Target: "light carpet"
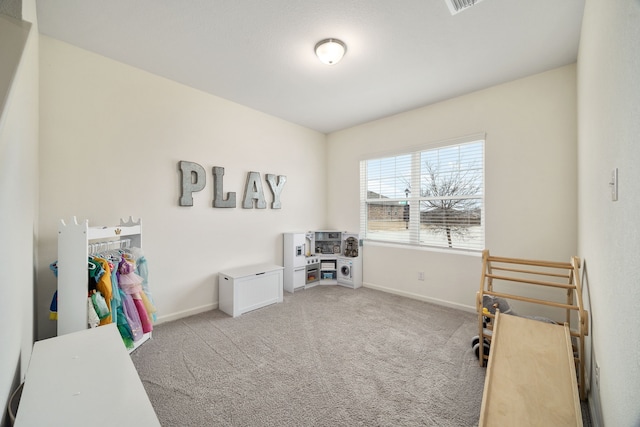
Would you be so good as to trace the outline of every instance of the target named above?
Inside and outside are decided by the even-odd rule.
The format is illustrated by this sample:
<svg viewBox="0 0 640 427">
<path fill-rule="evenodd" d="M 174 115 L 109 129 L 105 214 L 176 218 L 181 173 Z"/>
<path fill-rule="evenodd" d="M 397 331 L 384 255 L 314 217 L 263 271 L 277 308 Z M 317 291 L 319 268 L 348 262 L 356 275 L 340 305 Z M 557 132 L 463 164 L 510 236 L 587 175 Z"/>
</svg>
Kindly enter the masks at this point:
<svg viewBox="0 0 640 427">
<path fill-rule="evenodd" d="M 477 316 L 473 314 L 365 288 L 354 290 L 337 286 L 320 286 L 293 294 L 285 293 L 284 301 L 234 318 L 216 310 L 156 326 L 151 340 L 134 352 L 132 358 L 162 426 L 474 426 L 478 424 L 485 374 L 471 349 L 471 338 L 477 334 Z"/>
</svg>

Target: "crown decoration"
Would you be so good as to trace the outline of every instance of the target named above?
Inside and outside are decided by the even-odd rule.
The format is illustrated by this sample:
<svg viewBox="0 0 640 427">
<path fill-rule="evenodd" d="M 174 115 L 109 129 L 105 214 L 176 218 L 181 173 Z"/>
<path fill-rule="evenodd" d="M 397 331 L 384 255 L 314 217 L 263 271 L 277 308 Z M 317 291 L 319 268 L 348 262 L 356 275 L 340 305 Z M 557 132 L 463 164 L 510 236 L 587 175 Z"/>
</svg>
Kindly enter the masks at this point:
<svg viewBox="0 0 640 427">
<path fill-rule="evenodd" d="M 116 228 L 115 230 L 115 234 L 118 235 L 120 235 L 122 230 L 120 228 Z"/>
</svg>

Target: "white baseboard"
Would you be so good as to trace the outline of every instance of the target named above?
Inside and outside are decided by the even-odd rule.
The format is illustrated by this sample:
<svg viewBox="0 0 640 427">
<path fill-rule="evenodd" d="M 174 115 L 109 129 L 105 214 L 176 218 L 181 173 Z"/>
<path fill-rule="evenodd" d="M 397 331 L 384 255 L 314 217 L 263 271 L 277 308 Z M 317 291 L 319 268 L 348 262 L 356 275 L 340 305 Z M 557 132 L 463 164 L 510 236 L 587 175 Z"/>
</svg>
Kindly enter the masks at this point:
<svg viewBox="0 0 640 427">
<path fill-rule="evenodd" d="M 159 324 L 168 322 L 176 320 L 201 313 L 208 311 L 213 310 L 218 308 L 218 303 L 208 304 L 194 308 L 161 316 L 157 317 L 155 324 Z"/>
<path fill-rule="evenodd" d="M 601 421 L 600 411 L 596 408 L 600 405 L 596 404 L 590 395 L 588 401 L 589 410 L 590 414 L 591 424 L 594 427 L 601 427 L 604 425 Z"/>
<path fill-rule="evenodd" d="M 364 287 L 373 289 L 418 300 L 435 304 L 464 311 L 476 314 L 476 310 L 475 306 L 469 306 L 435 298 L 428 297 L 421 295 L 413 293 L 385 287 L 368 283 L 363 283 Z"/>
<path fill-rule="evenodd" d="M 603 427 L 604 423 L 602 417 L 602 413 L 600 401 L 599 391 L 599 387 L 595 383 L 592 371 L 592 379 L 591 386 L 588 393 L 588 404 L 591 422 L 592 427 Z"/>
</svg>

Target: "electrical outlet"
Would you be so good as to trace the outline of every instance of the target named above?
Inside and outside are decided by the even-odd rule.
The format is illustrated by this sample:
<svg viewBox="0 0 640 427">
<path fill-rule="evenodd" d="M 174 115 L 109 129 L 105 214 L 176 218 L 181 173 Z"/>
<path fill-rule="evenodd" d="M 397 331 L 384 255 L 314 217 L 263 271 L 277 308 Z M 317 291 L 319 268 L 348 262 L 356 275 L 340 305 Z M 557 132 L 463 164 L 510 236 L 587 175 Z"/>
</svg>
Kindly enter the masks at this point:
<svg viewBox="0 0 640 427">
<path fill-rule="evenodd" d="M 418 280 L 423 281 L 424 281 L 424 272 L 418 272 Z"/>
</svg>

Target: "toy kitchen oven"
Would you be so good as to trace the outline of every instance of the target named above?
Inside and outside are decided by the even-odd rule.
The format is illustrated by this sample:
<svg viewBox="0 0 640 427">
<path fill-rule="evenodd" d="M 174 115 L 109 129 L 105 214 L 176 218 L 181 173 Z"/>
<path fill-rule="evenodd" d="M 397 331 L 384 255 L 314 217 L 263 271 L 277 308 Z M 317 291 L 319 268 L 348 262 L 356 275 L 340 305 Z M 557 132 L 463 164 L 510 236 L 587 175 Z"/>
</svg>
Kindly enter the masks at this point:
<svg viewBox="0 0 640 427">
<path fill-rule="evenodd" d="M 315 285 L 319 283 L 320 279 L 320 259 L 315 256 L 310 256 L 306 258 L 305 277 L 305 287 L 310 287 Z"/>
<path fill-rule="evenodd" d="M 332 231 L 314 231 L 295 233 L 284 233 L 284 249 L 284 290 L 291 293 L 318 285 L 339 285 L 355 289 L 362 286 L 362 260 L 360 243 L 358 234 L 331 230 Z"/>
</svg>

